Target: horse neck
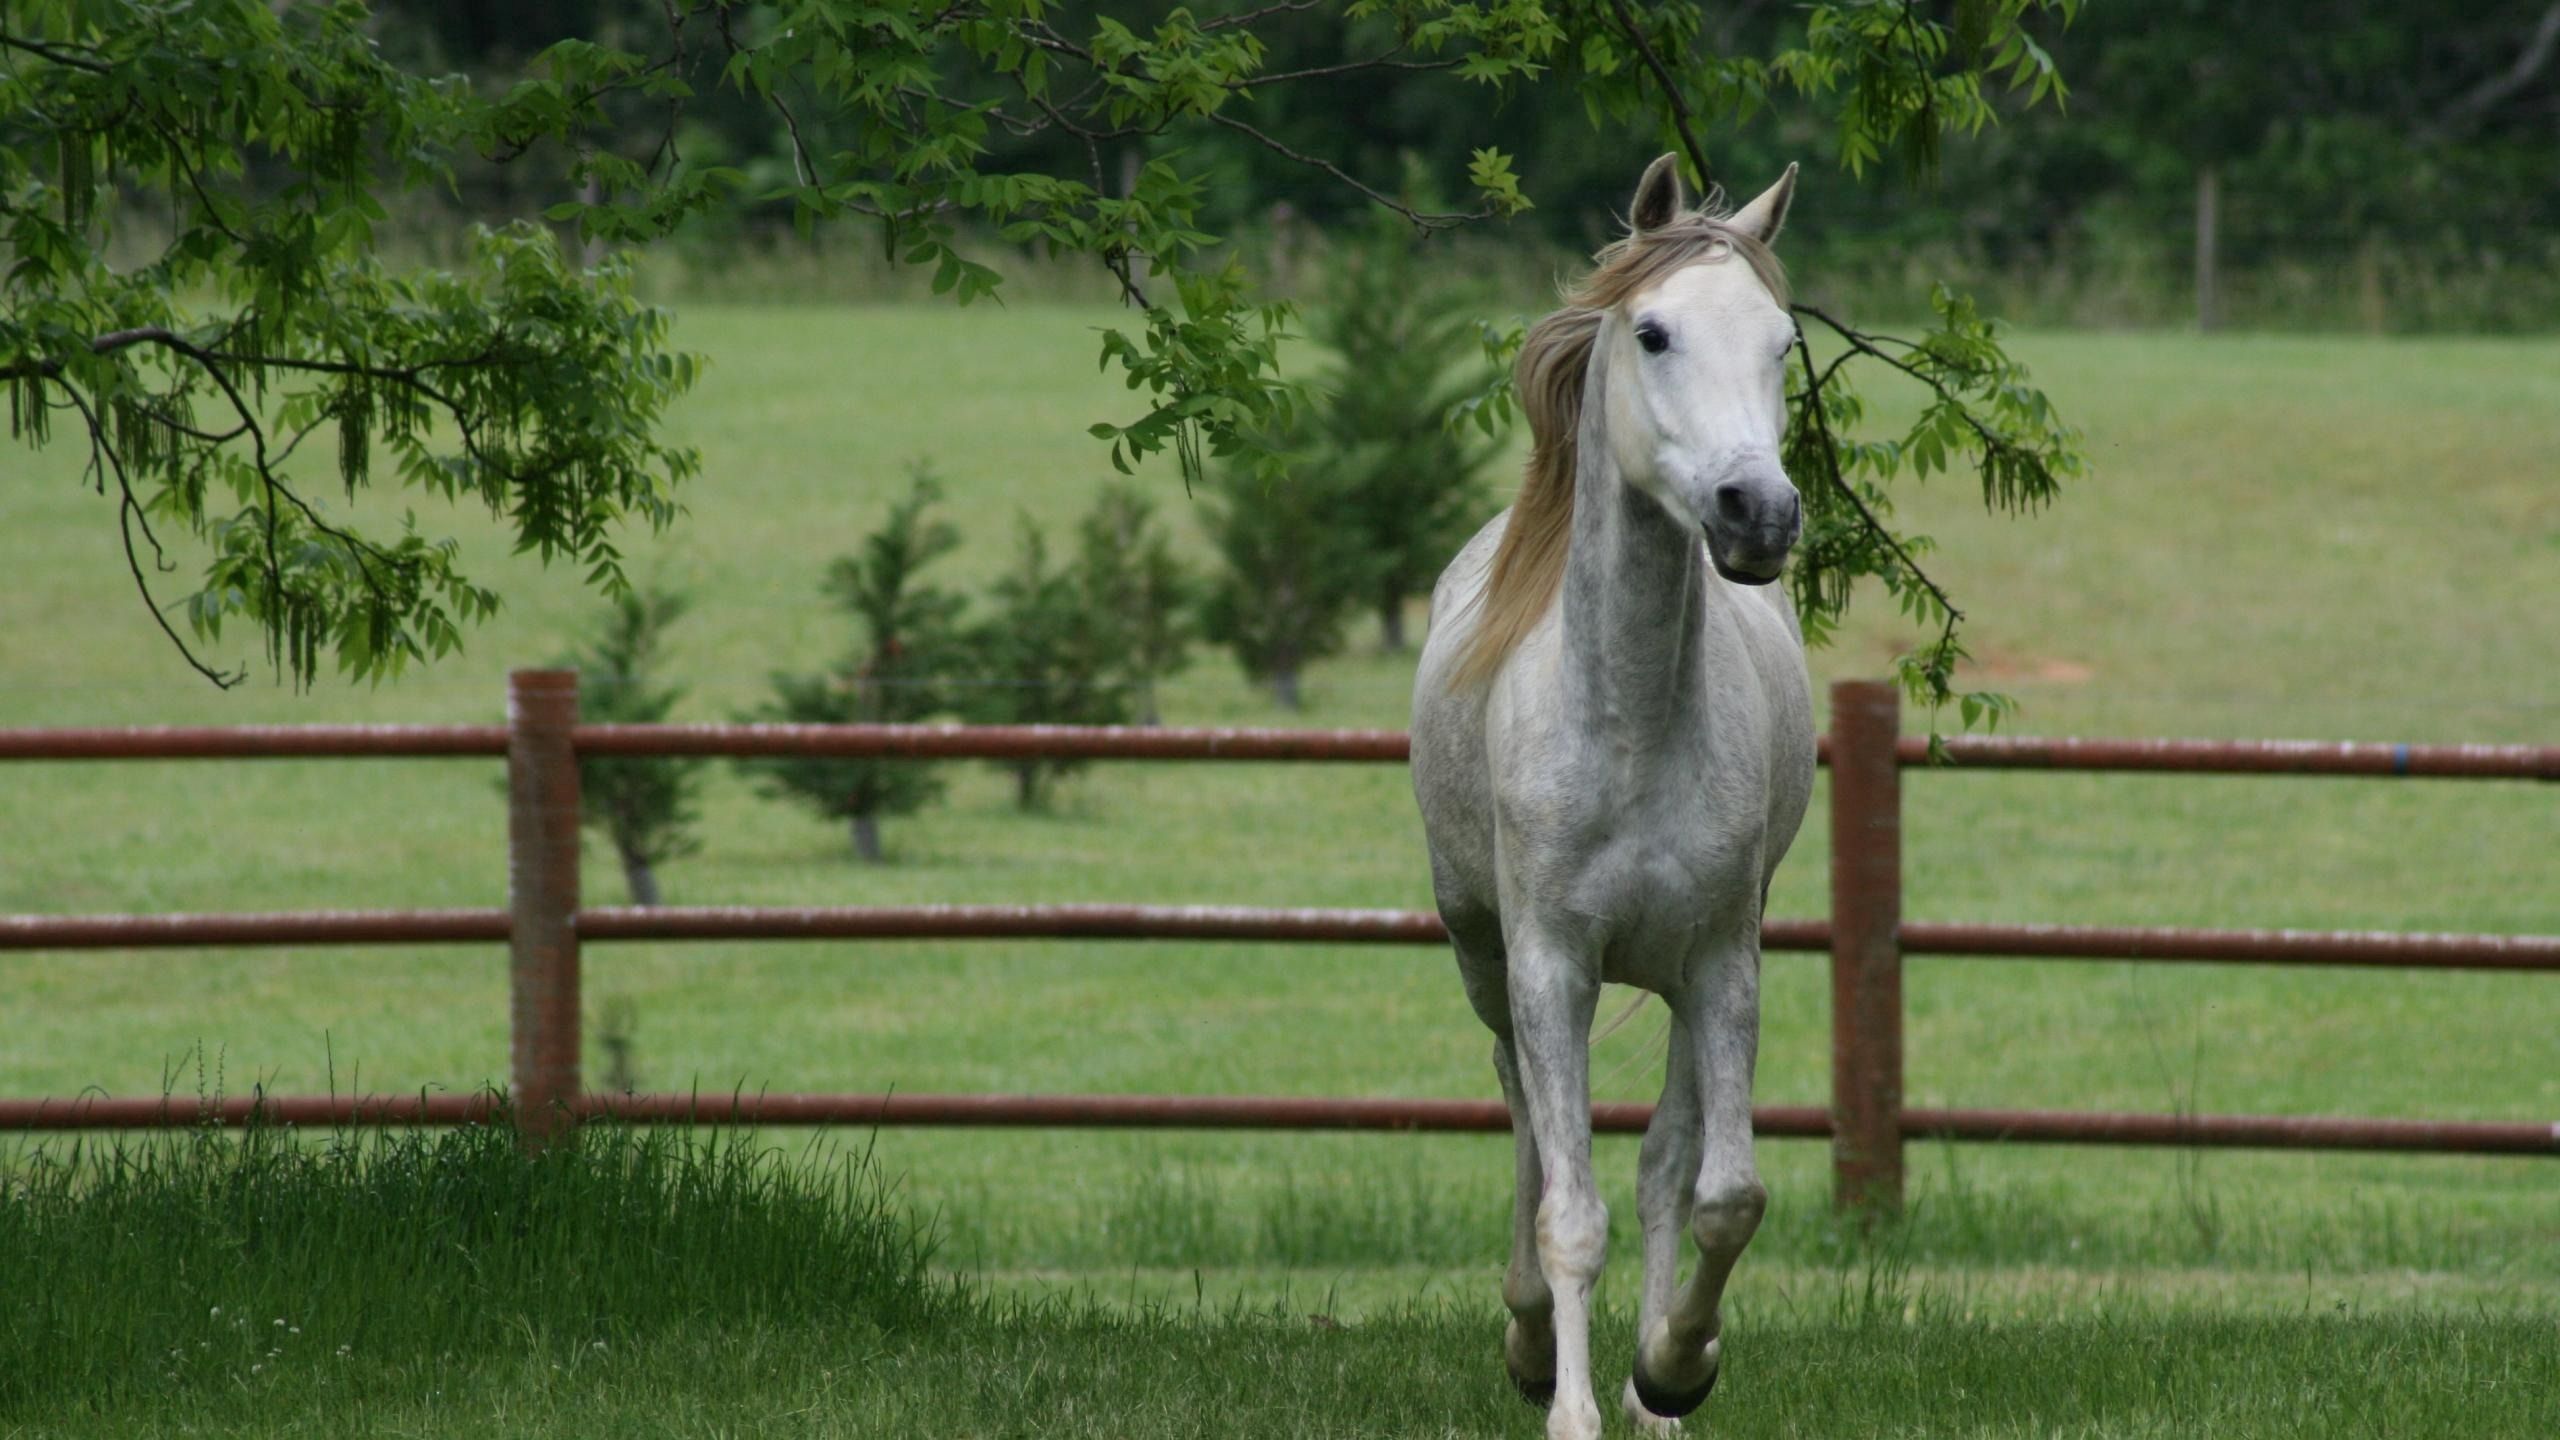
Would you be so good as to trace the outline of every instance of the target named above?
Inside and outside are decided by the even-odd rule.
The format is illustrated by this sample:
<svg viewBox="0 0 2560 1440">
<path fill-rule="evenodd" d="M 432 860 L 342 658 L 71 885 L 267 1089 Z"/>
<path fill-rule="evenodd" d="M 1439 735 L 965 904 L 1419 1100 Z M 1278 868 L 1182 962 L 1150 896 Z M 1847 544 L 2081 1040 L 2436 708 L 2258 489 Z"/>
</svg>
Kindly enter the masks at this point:
<svg viewBox="0 0 2560 1440">
<path fill-rule="evenodd" d="M 1572 697 L 1587 708 L 1586 722 L 1627 744 L 1641 746 L 1698 722 L 1702 662 L 1697 634 L 1705 581 L 1699 538 L 1651 498 L 1620 481 L 1604 432 L 1606 409 L 1594 381 L 1577 444 L 1576 493 L 1560 601 L 1565 662 L 1573 678 Z"/>
</svg>

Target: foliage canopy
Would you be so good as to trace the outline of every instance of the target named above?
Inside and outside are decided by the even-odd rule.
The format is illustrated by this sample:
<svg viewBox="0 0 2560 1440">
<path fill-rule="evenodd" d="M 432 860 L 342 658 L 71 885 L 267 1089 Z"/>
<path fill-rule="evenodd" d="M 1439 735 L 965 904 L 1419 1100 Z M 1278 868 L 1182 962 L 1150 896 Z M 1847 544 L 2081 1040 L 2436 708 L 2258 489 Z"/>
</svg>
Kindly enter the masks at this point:
<svg viewBox="0 0 2560 1440">
<path fill-rule="evenodd" d="M 1209 222 L 1216 147 L 1243 146 L 1305 170 L 1426 231 L 1523 212 L 1537 187 L 1498 146 L 1472 148 L 1459 209 L 1426 211 L 1256 123 L 1293 86 L 1357 77 L 1486 114 L 1527 85 L 1568 87 L 1598 127 L 1676 144 L 1698 182 L 1714 178 L 1705 136 L 1780 102 L 1824 118 L 1844 167 L 1930 169 L 1945 139 L 1990 123 L 1996 90 L 2059 101 L 2063 83 L 2034 26 L 2075 16 L 2079 0 L 1829 0 L 1766 48 L 1733 48 L 1684 0 L 1351 0 L 1339 10 L 1345 60 L 1283 69 L 1268 38 L 1317 9 L 1319 0 L 1134 3 L 1088 14 L 1033 0 L 670 0 L 549 46 L 503 91 L 409 73 L 385 60 L 354 0 L 276 9 L 247 0 L 27 0 L 0 24 L 0 209 L 14 263 L 0 300 L 0 368 L 18 431 L 42 440 L 60 420 L 86 433 L 92 481 L 115 501 L 137 585 L 160 617 L 151 575 L 174 528 L 208 553 L 182 608 L 199 644 L 236 619 L 260 631 L 276 668 L 308 681 L 326 658 L 366 679 L 448 650 L 499 598 L 461 571 L 455 546 L 408 518 L 387 531 L 336 512 L 288 464 L 305 438 L 333 430 L 349 509 L 385 451 L 401 488 L 499 513 L 523 549 L 581 564 L 591 584 L 623 590 L 618 538 L 629 521 L 667 524 L 697 457 L 657 438 L 660 419 L 697 373 L 614 261 L 578 266 L 531 217 L 477 235 L 455 269 L 393 272 L 370 249 L 390 196 L 450 183 L 457 166 L 548 156 L 563 184 L 541 215 L 605 246 L 649 243 L 690 219 L 748 201 L 787 204 L 801 227 L 859 225 L 961 302 L 999 293 L 1003 276 L 959 251 L 963 227 L 1102 265 L 1132 310 L 1099 344 L 1134 396 L 1132 411 L 1092 426 L 1121 468 L 1169 451 L 1190 479 L 1220 456 L 1275 480 L 1295 394 L 1277 372 L 1288 306 L 1268 300 Z M 1902 353 L 1943 371 L 1962 422 L 1927 421 L 1899 445 L 1912 464 L 1942 446 L 1988 464 L 1986 499 L 2039 501 L 2068 470 L 2074 442 L 2038 398 L 1976 408 L 2025 382 L 1959 301 Z M 1948 694 L 1956 615 L 1872 502 L 1823 551 L 1832 581 L 1799 592 L 1830 606 L 1856 574 L 1879 574 L 1949 626 L 1906 674 L 1933 699 Z M 687 117 L 715 99 L 776 121 L 784 166 L 764 172 L 689 157 Z M 1840 489 L 1891 479 L 1891 467 L 1826 425 Z M 169 212 L 167 236 L 142 242 L 145 200 Z M 664 117 L 641 144 L 624 143 L 633 110 Z M 1819 410 L 1826 376 L 1807 373 L 1800 403 Z M 148 250 L 136 264 L 109 262 L 118 241 Z"/>
</svg>

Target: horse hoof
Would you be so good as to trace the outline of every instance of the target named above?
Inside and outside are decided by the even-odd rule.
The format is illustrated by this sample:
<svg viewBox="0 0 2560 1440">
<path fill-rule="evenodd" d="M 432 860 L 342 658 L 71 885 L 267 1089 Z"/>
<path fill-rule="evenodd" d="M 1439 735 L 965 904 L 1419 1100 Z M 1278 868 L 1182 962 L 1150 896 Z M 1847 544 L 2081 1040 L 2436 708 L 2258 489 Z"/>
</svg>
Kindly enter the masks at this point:
<svg viewBox="0 0 2560 1440">
<path fill-rule="evenodd" d="M 1533 1378 L 1506 1366 L 1506 1372 L 1516 1391 L 1525 1402 L 1541 1410 L 1549 1409 L 1557 1390 L 1556 1379 L 1551 1375 L 1542 1379 Z"/>
<path fill-rule="evenodd" d="M 1526 1402 L 1543 1410 L 1550 1406 L 1557 1389 L 1554 1368 L 1554 1339 L 1550 1333 L 1542 1344 L 1533 1341 L 1527 1328 L 1516 1317 L 1506 1325 L 1503 1349 L 1506 1372 L 1513 1386 Z M 1546 1372 L 1543 1376 L 1534 1375 L 1530 1367 L 1543 1361 Z"/>
<path fill-rule="evenodd" d="M 1632 1374 L 1632 1384 L 1637 1398 L 1648 1412 L 1667 1419 L 1677 1419 L 1691 1414 L 1703 1405 L 1714 1389 L 1721 1368 L 1710 1371 L 1705 1381 L 1693 1389 L 1684 1391 L 1669 1389 L 1656 1383 L 1639 1360 Z"/>
</svg>

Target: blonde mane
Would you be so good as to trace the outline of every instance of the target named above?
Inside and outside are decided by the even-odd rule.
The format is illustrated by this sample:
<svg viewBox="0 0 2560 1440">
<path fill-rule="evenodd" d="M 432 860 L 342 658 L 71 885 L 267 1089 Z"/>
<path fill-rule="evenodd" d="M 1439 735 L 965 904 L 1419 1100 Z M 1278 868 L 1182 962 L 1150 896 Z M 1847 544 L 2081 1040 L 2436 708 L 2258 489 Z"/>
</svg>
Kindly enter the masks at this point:
<svg viewBox="0 0 2560 1440">
<path fill-rule="evenodd" d="M 1486 683 L 1554 603 L 1564 573 L 1576 485 L 1577 437 L 1590 358 L 1602 321 L 1612 309 L 1690 265 L 1739 255 L 1781 305 L 1788 299 L 1784 274 L 1773 252 L 1757 237 L 1731 227 L 1723 216 L 1693 210 L 1659 227 L 1622 237 L 1597 253 L 1593 271 L 1563 296 L 1564 305 L 1529 329 L 1515 365 L 1515 392 L 1531 429 L 1532 447 L 1520 489 L 1476 604 L 1476 626 L 1452 674 L 1452 689 Z"/>
</svg>

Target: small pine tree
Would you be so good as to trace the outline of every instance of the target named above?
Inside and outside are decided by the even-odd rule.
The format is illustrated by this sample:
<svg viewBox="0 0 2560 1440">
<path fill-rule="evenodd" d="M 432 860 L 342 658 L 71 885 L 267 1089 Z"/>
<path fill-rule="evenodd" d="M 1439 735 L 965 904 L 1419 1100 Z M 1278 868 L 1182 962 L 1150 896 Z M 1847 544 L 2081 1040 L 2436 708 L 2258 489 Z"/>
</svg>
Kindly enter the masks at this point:
<svg viewBox="0 0 2560 1440">
<path fill-rule="evenodd" d="M 1045 539 L 1027 515 L 1020 518 L 1016 565 L 988 591 L 989 611 L 968 633 L 973 676 L 958 700 L 963 717 L 981 724 L 1120 724 L 1130 719 L 1132 687 L 1128 682 L 1126 627 L 1109 609 L 1088 603 L 1077 573 L 1052 567 Z M 1025 760 L 1000 762 L 1015 776 L 1017 805 L 1026 811 L 1046 805 L 1054 780 L 1084 765 L 1080 760 Z"/>
<path fill-rule="evenodd" d="M 1204 633 L 1233 652 L 1248 677 L 1269 684 L 1280 705 L 1301 709 L 1300 677 L 1305 665 L 1339 651 L 1349 615 L 1368 593 L 1376 571 L 1365 538 L 1345 518 L 1349 500 L 1340 469 L 1320 463 L 1303 463 L 1268 481 L 1246 466 L 1229 466 L 1214 476 L 1203 522 L 1226 563 L 1210 587 L 1202 612 Z"/>
<path fill-rule="evenodd" d="M 1132 692 L 1137 724 L 1160 724 L 1156 683 L 1186 667 L 1195 630 L 1196 580 L 1174 553 L 1167 533 L 1156 523 L 1154 502 L 1132 484 L 1108 484 L 1079 525 L 1079 547 L 1074 576 L 1082 609 L 1111 628 L 1110 646 Z"/>
<path fill-rule="evenodd" d="M 853 615 L 859 630 L 857 649 L 832 672 L 772 675 L 774 697 L 745 718 L 803 723 L 903 723 L 925 720 L 946 707 L 945 684 L 961 658 L 958 623 L 964 599 L 921 580 L 921 572 L 960 544 L 956 530 L 931 513 L 943 491 L 928 467 L 914 466 L 910 489 L 856 553 L 830 566 L 826 592 Z M 823 815 L 848 822 L 855 853 L 867 863 L 883 861 L 879 819 L 914 812 L 941 796 L 943 781 L 930 765 L 919 761 L 778 755 L 739 762 L 764 794 L 809 805 Z"/>
<path fill-rule="evenodd" d="M 1330 266 L 1323 303 L 1310 311 L 1309 334 L 1335 354 L 1312 438 L 1316 463 L 1337 472 L 1344 505 L 1341 515 L 1368 551 L 1367 593 L 1388 650 L 1404 649 L 1407 597 L 1427 592 L 1435 577 L 1497 506 L 1487 491 L 1486 470 L 1501 451 L 1501 435 L 1472 427 L 1453 430 L 1447 422 L 1452 409 L 1490 379 L 1474 319 L 1483 302 L 1478 286 L 1450 276 L 1446 253 L 1428 254 L 1402 224 L 1387 220 L 1342 249 Z"/>
<path fill-rule="evenodd" d="M 679 757 L 595 758 L 580 759 L 581 815 L 587 825 L 603 832 L 618 855 L 631 904 L 654 907 L 662 898 L 655 870 L 663 863 L 699 852 L 698 789 L 704 759 Z M 667 720 L 686 690 L 657 682 L 665 632 L 685 613 L 689 603 L 680 595 L 653 590 L 627 593 L 615 601 L 604 625 L 584 649 L 561 663 L 580 671 L 582 719 L 610 723 L 658 723 Z"/>
</svg>

